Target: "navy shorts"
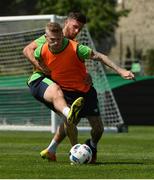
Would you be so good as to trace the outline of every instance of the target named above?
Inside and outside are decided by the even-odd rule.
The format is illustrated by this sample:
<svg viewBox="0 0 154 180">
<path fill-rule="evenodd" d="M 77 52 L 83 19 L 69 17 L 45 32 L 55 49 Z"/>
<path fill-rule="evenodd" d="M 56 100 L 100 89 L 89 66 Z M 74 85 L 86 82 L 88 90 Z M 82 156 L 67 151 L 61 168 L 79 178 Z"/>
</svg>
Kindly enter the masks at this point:
<svg viewBox="0 0 154 180">
<path fill-rule="evenodd" d="M 74 100 L 75 101 L 78 97 L 83 97 L 85 102 L 84 103 L 83 109 L 80 112 L 79 117 L 95 116 L 99 116 L 100 114 L 99 108 L 98 104 L 97 93 L 94 87 L 91 87 L 89 91 L 87 93 L 77 92 L 63 90 L 64 95 L 65 99 L 68 104 L 72 104 Z"/>
<path fill-rule="evenodd" d="M 48 86 L 52 84 L 53 82 L 52 80 L 44 76 L 42 76 L 37 79 L 33 81 L 28 84 L 31 94 L 39 101 L 45 104 L 47 107 L 56 112 L 55 108 L 54 108 L 53 104 L 52 104 L 48 102 L 44 99 L 44 94 Z"/>
<path fill-rule="evenodd" d="M 91 86 L 90 90 L 86 93 L 70 91 L 64 90 L 62 89 L 64 96 L 65 99 L 68 105 L 70 105 L 79 97 L 83 97 L 85 102 L 84 105 L 83 109 L 81 110 L 79 115 L 80 117 L 95 116 L 99 116 L 100 114 L 99 108 L 98 104 L 97 93 L 94 87 Z M 41 102 L 43 102 L 46 106 L 50 108 L 51 110 L 56 111 L 51 103 L 46 102 L 43 97 L 44 95 L 44 93 L 49 85 L 50 85 L 54 82 L 50 79 L 45 77 L 41 77 L 36 80 L 33 81 L 28 85 L 30 89 L 31 93 L 35 98 Z"/>
</svg>

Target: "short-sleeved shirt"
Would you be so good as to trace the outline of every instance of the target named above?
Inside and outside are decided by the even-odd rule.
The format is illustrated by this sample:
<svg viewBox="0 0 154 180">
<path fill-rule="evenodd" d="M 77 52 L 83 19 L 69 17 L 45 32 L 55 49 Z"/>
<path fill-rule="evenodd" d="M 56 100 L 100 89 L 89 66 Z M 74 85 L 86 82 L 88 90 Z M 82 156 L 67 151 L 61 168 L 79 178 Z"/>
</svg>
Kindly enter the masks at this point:
<svg viewBox="0 0 154 180">
<path fill-rule="evenodd" d="M 42 35 L 42 36 L 38 38 L 34 41 L 37 45 L 38 47 L 44 44 L 46 41 L 45 35 Z"/>
<path fill-rule="evenodd" d="M 86 59 L 89 59 L 92 49 L 87 46 L 80 44 L 78 44 L 77 51 L 77 53 L 79 57 L 82 61 Z M 43 45 L 46 41 L 47 40 L 43 41 L 43 39 L 46 37 L 41 36 L 39 39 L 35 40 L 39 45 L 37 49 L 35 50 L 34 55 L 37 60 L 40 60 L 41 58 L 41 50 Z M 35 80 L 41 76 L 40 71 L 34 71 L 32 76 L 30 78 L 28 82 L 29 84 L 30 82 Z M 55 53 L 58 53 L 65 49 L 67 46 L 69 42 L 69 40 L 68 39 L 64 37 L 62 44 L 62 45 L 61 49 L 57 52 Z"/>
<path fill-rule="evenodd" d="M 77 53 L 80 59 L 84 60 L 89 58 L 91 53 L 91 48 L 90 48 L 87 46 L 80 44 L 78 44 L 77 51 Z M 41 49 L 43 45 L 45 42 L 44 43 L 40 43 L 44 41 L 39 41 L 39 45 L 40 44 L 38 48 L 35 50 L 34 54 L 35 58 L 39 60 L 41 57 L 40 58 L 41 54 Z M 69 42 L 69 41 L 68 39 L 64 37 L 62 44 L 62 46 L 60 50 L 56 52 L 53 53 L 57 54 L 66 48 Z"/>
</svg>

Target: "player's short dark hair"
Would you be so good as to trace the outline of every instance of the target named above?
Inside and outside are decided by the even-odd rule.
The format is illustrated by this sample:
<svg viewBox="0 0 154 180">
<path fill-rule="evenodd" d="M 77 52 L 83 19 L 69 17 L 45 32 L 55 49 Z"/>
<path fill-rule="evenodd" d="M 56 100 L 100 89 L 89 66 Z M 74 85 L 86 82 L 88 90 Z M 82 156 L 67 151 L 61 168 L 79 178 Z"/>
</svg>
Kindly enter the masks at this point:
<svg viewBox="0 0 154 180">
<path fill-rule="evenodd" d="M 74 19 L 84 24 L 86 24 L 87 20 L 86 21 L 86 16 L 80 12 L 70 12 L 67 17 L 69 20 L 69 18 Z"/>
</svg>

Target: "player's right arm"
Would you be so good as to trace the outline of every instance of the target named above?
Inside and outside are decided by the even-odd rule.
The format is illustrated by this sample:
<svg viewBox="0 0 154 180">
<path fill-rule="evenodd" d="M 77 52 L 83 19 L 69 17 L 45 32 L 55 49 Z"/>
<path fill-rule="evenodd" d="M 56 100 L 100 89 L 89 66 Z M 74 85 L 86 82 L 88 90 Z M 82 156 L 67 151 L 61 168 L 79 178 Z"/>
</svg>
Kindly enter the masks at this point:
<svg viewBox="0 0 154 180">
<path fill-rule="evenodd" d="M 43 36 L 45 35 L 42 36 L 29 44 L 23 49 L 23 53 L 29 61 L 35 68 L 36 69 L 46 74 L 47 75 L 51 74 L 50 73 L 50 72 L 47 67 L 46 67 L 37 60 L 36 59 L 34 56 L 34 52 L 36 48 L 37 50 L 37 47 L 45 43 L 46 41 L 45 37 Z"/>
<path fill-rule="evenodd" d="M 79 45 L 78 48 L 78 55 L 80 58 L 81 59 L 90 59 L 96 61 L 100 61 L 101 63 L 106 65 L 114 70 L 125 79 L 133 79 L 135 78 L 133 73 L 132 72 L 122 68 L 117 65 L 112 61 L 104 54 L 96 51 L 94 50 L 93 50 L 87 46 L 81 45 Z"/>
</svg>

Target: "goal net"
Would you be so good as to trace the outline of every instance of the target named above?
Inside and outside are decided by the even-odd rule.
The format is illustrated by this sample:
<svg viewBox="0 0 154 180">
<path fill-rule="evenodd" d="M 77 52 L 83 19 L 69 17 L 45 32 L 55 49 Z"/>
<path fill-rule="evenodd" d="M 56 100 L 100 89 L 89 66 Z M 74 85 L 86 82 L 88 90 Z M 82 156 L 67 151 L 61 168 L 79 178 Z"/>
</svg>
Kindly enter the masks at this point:
<svg viewBox="0 0 154 180">
<path fill-rule="evenodd" d="M 55 132 L 59 118 L 42 104 L 37 101 L 32 97 L 26 84 L 26 81 L 32 72 L 32 67 L 28 60 L 24 56 L 22 52 L 24 47 L 32 41 L 37 38 L 44 34 L 44 30 L 45 24 L 49 21 L 59 22 L 62 26 L 65 18 L 65 17 L 53 15 L 40 15 L 36 16 L 29 16 L 7 17 L 1 17 L 0 20 L 0 100 L 0 128 L 3 129 L 15 129 L 19 128 L 20 130 L 25 129 L 33 130 L 37 129 L 46 130 L 44 129 L 50 130 L 52 126 L 52 132 Z M 103 67 L 100 62 L 97 62 L 86 60 L 86 66 L 88 70 L 92 77 L 93 83 L 97 91 L 101 116 L 106 130 L 110 129 L 114 131 L 118 131 L 118 128 L 122 126 L 124 123 L 110 87 L 105 73 Z M 94 49 L 95 47 L 91 37 L 88 30 L 86 26 L 85 26 L 78 36 L 77 38 L 80 43 L 87 45 Z M 89 124 L 86 117 L 79 122 L 78 128 L 82 130 L 89 130 L 90 128 Z"/>
</svg>

